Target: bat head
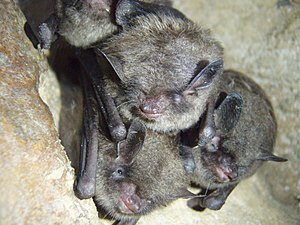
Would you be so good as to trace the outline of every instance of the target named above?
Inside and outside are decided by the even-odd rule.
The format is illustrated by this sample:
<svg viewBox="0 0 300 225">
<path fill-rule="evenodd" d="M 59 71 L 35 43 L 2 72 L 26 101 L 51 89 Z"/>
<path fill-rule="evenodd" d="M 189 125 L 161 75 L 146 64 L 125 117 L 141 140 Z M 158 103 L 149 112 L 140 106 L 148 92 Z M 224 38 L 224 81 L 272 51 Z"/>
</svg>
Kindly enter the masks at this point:
<svg viewBox="0 0 300 225">
<path fill-rule="evenodd" d="M 133 1 L 120 1 L 116 10 L 117 23 L 122 27 L 122 32 L 110 38 L 103 43 L 100 54 L 104 54 L 120 79 L 120 93 L 116 98 L 120 113 L 125 119 L 131 120 L 136 117 L 143 121 L 148 128 L 160 132 L 175 131 L 189 127 L 196 122 L 205 109 L 207 104 L 216 91 L 223 68 L 222 48 L 217 41 L 212 38 L 209 32 L 191 22 L 175 9 L 159 6 L 149 6 L 150 4 Z"/>
<path fill-rule="evenodd" d="M 116 24 L 112 23 L 111 16 L 112 18 L 112 9 L 114 8 L 113 1 L 107 0 L 74 0 L 68 1 L 64 0 L 62 1 L 57 1 L 56 8 L 56 13 L 59 20 L 58 29 L 58 33 L 65 38 L 67 42 L 74 46 L 86 48 L 117 31 L 117 27 Z"/>
<path fill-rule="evenodd" d="M 129 147 L 138 152 L 128 159 L 123 157 L 120 161 L 120 156 L 125 155 L 119 152 L 129 152 L 124 147 L 118 151 L 119 158 L 112 142 L 100 137 L 101 145 L 98 156 L 98 165 L 96 181 L 96 191 L 95 202 L 102 209 L 104 214 L 109 214 L 114 218 L 120 220 L 125 220 L 137 218 L 152 211 L 156 208 L 163 206 L 180 197 L 188 195 L 186 188 L 189 182 L 189 178 L 185 175 L 178 149 L 178 138 L 147 131 L 142 149 L 135 149 L 135 140 L 129 136 L 129 141 L 125 146 Z"/>
</svg>

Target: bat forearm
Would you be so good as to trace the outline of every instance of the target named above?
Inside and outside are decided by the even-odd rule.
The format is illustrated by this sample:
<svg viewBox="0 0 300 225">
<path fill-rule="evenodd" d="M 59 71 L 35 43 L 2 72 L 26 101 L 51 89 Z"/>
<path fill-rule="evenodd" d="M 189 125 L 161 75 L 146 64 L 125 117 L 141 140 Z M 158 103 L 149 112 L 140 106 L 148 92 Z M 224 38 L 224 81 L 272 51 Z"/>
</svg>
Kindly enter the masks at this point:
<svg viewBox="0 0 300 225">
<path fill-rule="evenodd" d="M 92 49 L 87 50 L 79 50 L 78 55 L 77 53 L 79 59 L 86 71 L 93 85 L 98 103 L 101 110 L 105 118 L 111 137 L 114 142 L 118 142 L 126 138 L 126 129 L 124 124 L 121 119 L 114 102 L 108 90 L 103 86 L 105 85 L 103 77 L 103 72 L 100 65 L 96 59 L 96 55 Z"/>
</svg>

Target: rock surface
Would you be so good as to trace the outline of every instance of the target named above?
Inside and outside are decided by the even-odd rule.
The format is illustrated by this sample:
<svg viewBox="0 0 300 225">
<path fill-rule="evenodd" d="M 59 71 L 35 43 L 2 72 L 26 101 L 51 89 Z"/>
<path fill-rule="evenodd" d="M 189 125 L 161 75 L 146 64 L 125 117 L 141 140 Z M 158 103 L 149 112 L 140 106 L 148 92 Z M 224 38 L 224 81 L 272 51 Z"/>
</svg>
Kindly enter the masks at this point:
<svg viewBox="0 0 300 225">
<path fill-rule="evenodd" d="M 185 200 L 179 200 L 167 207 L 157 210 L 139 221 L 138 225 L 155 224 L 189 225 L 194 224 L 279 224 L 300 224 L 299 200 L 300 196 L 300 143 L 299 139 L 300 133 L 300 77 L 299 73 L 300 69 L 300 2 L 291 0 L 241 1 L 194 0 L 187 1 L 175 0 L 175 5 L 193 20 L 212 30 L 225 47 L 225 67 L 238 70 L 253 77 L 266 91 L 272 101 L 278 120 L 278 139 L 275 153 L 290 160 L 286 163 L 267 163 L 254 176 L 243 182 L 236 188 L 220 211 L 209 211 L 197 212 L 187 208 Z M 61 106 L 61 87 L 55 75 L 51 70 L 45 57 L 39 55 L 27 38 L 23 30 L 25 19 L 17 5 L 17 1 L 2 0 L 0 4 L 1 15 L 0 38 L 0 142 L 2 175 L 0 181 L 0 220 L 2 224 L 112 224 L 109 220 L 98 219 L 97 212 L 92 200 L 79 201 L 74 195 L 72 189 L 74 176 L 74 172 L 58 138 L 59 117 Z M 41 0 L 23 0 L 23 11 L 29 1 L 37 4 Z M 28 20 L 32 14 L 27 14 Z"/>
<path fill-rule="evenodd" d="M 15 1 L 3 0 L 0 4 L 0 19 L 1 23 L 0 28 L 1 37 L 0 44 L 0 133 L 0 146 L 1 156 L 0 165 L 1 169 L 0 188 L 1 195 L 0 200 L 0 224 L 99 224 L 95 207 L 92 201 L 81 201 L 74 196 L 73 191 L 74 170 L 72 169 L 58 138 L 58 134 L 55 128 L 52 116 L 47 106 L 41 99 L 38 92 L 38 81 L 40 75 L 48 75 L 48 66 L 44 57 L 40 56 L 26 37 L 23 30 L 25 20 Z"/>
</svg>

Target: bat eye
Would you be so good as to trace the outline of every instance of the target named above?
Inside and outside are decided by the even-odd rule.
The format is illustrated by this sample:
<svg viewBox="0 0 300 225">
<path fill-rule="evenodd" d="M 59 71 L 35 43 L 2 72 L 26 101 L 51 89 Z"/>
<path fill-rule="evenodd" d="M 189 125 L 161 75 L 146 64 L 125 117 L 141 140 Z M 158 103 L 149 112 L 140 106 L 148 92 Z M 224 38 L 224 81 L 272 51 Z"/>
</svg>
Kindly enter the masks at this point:
<svg viewBox="0 0 300 225">
<path fill-rule="evenodd" d="M 112 177 L 115 179 L 122 179 L 126 177 L 126 172 L 124 168 L 123 167 L 119 167 L 112 173 Z"/>
<path fill-rule="evenodd" d="M 179 104 L 182 100 L 182 96 L 178 94 L 173 94 L 172 99 L 173 97 L 173 101 L 177 104 Z"/>
<path fill-rule="evenodd" d="M 118 175 L 123 175 L 124 172 L 123 169 L 118 169 L 117 171 Z"/>
</svg>

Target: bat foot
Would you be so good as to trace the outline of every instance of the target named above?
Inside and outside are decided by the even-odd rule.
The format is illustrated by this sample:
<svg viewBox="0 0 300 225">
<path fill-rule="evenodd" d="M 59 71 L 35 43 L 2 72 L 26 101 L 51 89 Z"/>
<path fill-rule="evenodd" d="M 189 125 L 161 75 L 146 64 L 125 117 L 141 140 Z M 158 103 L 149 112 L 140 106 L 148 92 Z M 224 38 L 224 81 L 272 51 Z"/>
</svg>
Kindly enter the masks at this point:
<svg viewBox="0 0 300 225">
<path fill-rule="evenodd" d="M 96 188 L 96 184 L 95 179 L 91 178 L 87 176 L 81 176 L 76 179 L 74 185 L 74 191 L 76 196 L 80 199 L 87 199 L 93 197 L 95 194 Z"/>
<path fill-rule="evenodd" d="M 41 48 L 44 49 L 49 49 L 51 45 L 57 38 L 56 31 L 58 22 L 54 15 L 51 15 L 45 22 L 41 23 L 38 27 L 38 33 L 40 41 Z"/>
<path fill-rule="evenodd" d="M 195 163 L 194 158 L 186 158 L 188 159 L 184 159 L 183 163 L 184 169 L 187 175 L 191 175 L 194 171 L 196 167 Z"/>
<path fill-rule="evenodd" d="M 219 196 L 215 196 L 212 194 L 208 196 L 201 200 L 200 201 L 200 206 L 213 210 L 220 210 L 225 203 L 224 199 L 221 199 L 217 197 Z"/>
<path fill-rule="evenodd" d="M 187 205 L 188 207 L 197 211 L 204 211 L 205 209 L 205 207 L 202 207 L 199 202 L 201 200 L 198 198 L 192 198 L 194 199 L 190 199 L 187 201 Z"/>
<path fill-rule="evenodd" d="M 125 127 L 124 124 L 119 124 L 121 125 L 115 126 L 111 129 L 110 128 L 110 133 L 112 138 L 114 142 L 118 142 L 124 140 L 126 137 L 127 132 Z"/>
<path fill-rule="evenodd" d="M 221 188 L 219 188 L 215 190 L 205 197 L 201 199 L 199 199 L 199 205 L 205 208 L 207 208 L 213 210 L 220 210 L 225 203 L 226 200 L 232 191 L 236 186 L 238 184 L 231 184 Z"/>
</svg>

